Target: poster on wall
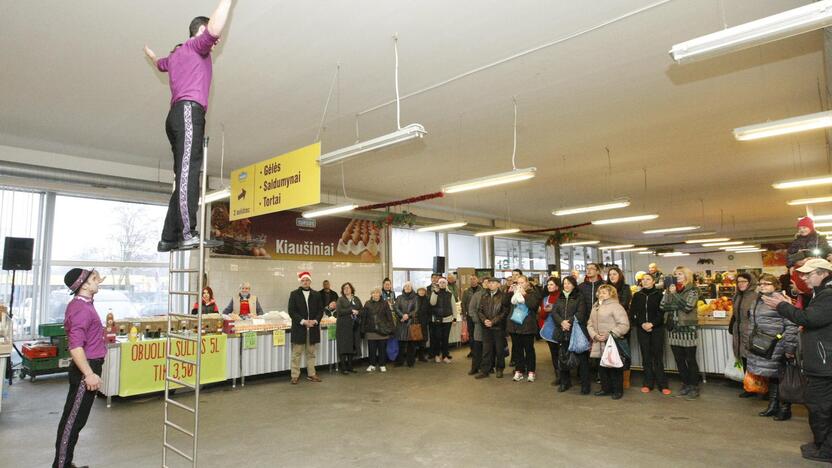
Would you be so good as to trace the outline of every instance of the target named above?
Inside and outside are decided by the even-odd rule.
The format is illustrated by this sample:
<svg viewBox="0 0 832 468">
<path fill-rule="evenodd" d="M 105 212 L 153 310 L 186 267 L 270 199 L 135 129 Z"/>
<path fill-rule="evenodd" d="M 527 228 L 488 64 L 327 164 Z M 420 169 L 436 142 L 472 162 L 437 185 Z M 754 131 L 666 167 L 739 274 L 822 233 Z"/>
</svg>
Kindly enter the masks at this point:
<svg viewBox="0 0 832 468">
<path fill-rule="evenodd" d="M 230 204 L 223 202 L 212 204 L 211 216 L 212 238 L 223 240 L 224 245 L 211 251 L 213 255 L 229 255 L 268 258 L 278 260 L 374 263 L 379 263 L 382 246 L 381 229 L 370 220 L 330 217 L 307 219 L 302 217 L 299 211 L 284 211 L 241 220 L 231 221 L 229 217 Z"/>
</svg>

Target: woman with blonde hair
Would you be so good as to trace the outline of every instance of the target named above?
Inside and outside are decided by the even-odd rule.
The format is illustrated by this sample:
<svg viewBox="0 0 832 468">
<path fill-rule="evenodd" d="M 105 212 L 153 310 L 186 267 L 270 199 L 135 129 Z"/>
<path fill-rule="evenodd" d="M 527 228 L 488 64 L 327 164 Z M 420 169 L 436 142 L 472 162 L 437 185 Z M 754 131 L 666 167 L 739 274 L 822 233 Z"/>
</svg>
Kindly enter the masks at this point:
<svg viewBox="0 0 832 468">
<path fill-rule="evenodd" d="M 527 379 L 529 383 L 536 381 L 536 357 L 534 345 L 538 329 L 536 312 L 540 306 L 541 298 L 534 287 L 530 284 L 525 276 L 519 275 L 504 299 L 504 304 L 512 310 L 506 323 L 506 331 L 510 334 L 512 343 L 511 355 L 515 363 L 515 371 L 513 381 L 517 382 Z"/>
<path fill-rule="evenodd" d="M 668 341 L 673 352 L 679 374 L 683 384 L 680 394 L 690 401 L 699 397 L 699 370 L 696 358 L 697 348 L 699 340 L 698 331 L 698 317 L 696 309 L 699 294 L 693 279 L 693 272 L 687 267 L 679 266 L 674 269 L 672 284 L 666 288 L 660 307 L 665 315 L 665 327 L 667 331 Z"/>
<path fill-rule="evenodd" d="M 360 314 L 361 328 L 368 342 L 369 354 L 369 366 L 366 372 L 373 372 L 377 369 L 383 372 L 387 372 L 386 365 L 387 360 L 386 349 L 387 340 L 395 333 L 395 325 L 392 318 L 392 312 L 388 303 L 382 299 L 382 289 L 376 286 L 371 293 L 371 299 L 366 302 Z"/>
<path fill-rule="evenodd" d="M 593 306 L 587 326 L 587 330 L 592 340 L 592 345 L 590 357 L 595 358 L 601 358 L 605 344 L 611 334 L 615 337 L 622 337 L 630 331 L 630 324 L 627 312 L 620 303 L 615 286 L 606 284 L 600 286 L 596 294 L 598 300 Z M 611 395 L 612 399 L 620 399 L 623 395 L 623 368 L 607 368 L 600 365 L 599 370 L 602 389 L 594 394 L 598 396 L 604 396 Z"/>
</svg>

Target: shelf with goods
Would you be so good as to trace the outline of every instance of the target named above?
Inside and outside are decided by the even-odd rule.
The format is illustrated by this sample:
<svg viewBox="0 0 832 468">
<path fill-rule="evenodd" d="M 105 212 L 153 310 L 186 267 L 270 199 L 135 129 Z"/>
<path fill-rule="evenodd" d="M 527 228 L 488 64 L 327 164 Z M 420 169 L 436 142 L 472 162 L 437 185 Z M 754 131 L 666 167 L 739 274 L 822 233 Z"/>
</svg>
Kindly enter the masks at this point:
<svg viewBox="0 0 832 468">
<path fill-rule="evenodd" d="M 39 325 L 39 335 L 47 339 L 37 341 L 24 344 L 21 350 L 23 355 L 20 373 L 21 380 L 28 376 L 34 382 L 37 376 L 58 373 L 67 372 L 71 362 L 66 334 L 63 323 L 47 323 Z"/>
</svg>

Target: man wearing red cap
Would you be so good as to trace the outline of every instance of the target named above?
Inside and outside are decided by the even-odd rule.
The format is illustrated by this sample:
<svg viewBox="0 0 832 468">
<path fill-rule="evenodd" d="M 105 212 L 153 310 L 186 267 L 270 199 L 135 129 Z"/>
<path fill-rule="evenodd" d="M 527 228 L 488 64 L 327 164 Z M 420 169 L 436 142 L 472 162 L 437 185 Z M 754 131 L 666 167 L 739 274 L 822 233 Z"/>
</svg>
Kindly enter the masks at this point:
<svg viewBox="0 0 832 468">
<path fill-rule="evenodd" d="M 288 312 L 292 320 L 291 335 L 292 352 L 291 367 L 291 381 L 293 385 L 298 383 L 300 375 L 300 365 L 302 356 L 306 356 L 307 380 L 320 383 L 321 379 L 317 376 L 315 367 L 316 361 L 316 346 L 320 341 L 320 321 L 323 316 L 324 308 L 320 294 L 311 289 L 311 273 L 303 271 L 297 275 L 301 285 L 297 290 L 291 292 L 288 304 Z"/>
<path fill-rule="evenodd" d="M 806 259 L 811 258 L 824 258 L 829 259 L 831 249 L 825 237 L 821 237 L 815 230 L 813 219 L 807 216 L 800 219 L 797 224 L 798 231 L 788 249 L 787 265 L 792 276 L 792 281 L 797 290 L 804 295 L 804 304 L 807 304 L 811 296 L 811 289 L 794 270 L 804 264 Z"/>
</svg>

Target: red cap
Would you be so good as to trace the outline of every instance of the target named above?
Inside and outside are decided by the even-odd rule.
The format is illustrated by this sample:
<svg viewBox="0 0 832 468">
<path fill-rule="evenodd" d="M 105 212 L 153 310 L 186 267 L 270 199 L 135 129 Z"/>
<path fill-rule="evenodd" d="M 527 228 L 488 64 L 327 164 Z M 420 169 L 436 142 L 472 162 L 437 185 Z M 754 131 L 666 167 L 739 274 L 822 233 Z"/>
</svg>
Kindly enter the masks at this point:
<svg viewBox="0 0 832 468">
<path fill-rule="evenodd" d="M 309 278 L 311 281 L 311 275 L 309 272 L 306 271 L 298 273 L 298 280 L 300 281 L 304 279 L 305 278 Z"/>
<path fill-rule="evenodd" d="M 814 231 L 814 223 L 811 217 L 806 216 L 806 217 L 801 218 L 798 222 L 797 226 L 798 228 L 802 227 L 806 227 L 810 229 L 812 231 Z"/>
</svg>

